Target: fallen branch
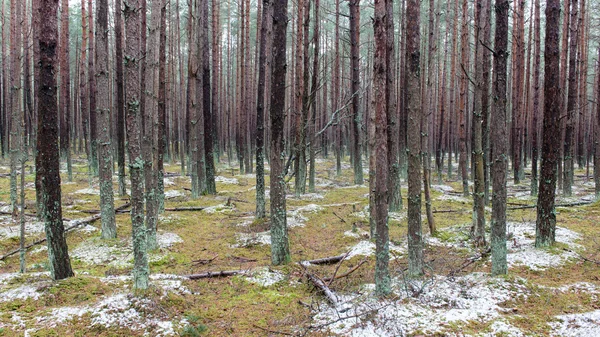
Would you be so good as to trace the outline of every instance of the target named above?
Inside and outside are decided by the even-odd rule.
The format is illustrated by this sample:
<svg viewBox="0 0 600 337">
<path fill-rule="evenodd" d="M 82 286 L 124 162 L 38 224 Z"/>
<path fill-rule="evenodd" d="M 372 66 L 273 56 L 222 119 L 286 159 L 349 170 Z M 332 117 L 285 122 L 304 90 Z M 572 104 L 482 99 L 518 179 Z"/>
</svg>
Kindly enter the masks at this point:
<svg viewBox="0 0 600 337">
<path fill-rule="evenodd" d="M 314 275 L 310 273 L 306 267 L 302 264 L 300 264 L 303 268 L 307 277 L 311 282 L 316 287 L 324 294 L 329 302 L 334 306 L 336 306 L 338 301 L 336 296 L 323 281 Z"/>
<path fill-rule="evenodd" d="M 577 202 L 561 204 L 555 204 L 555 208 L 558 207 L 571 207 L 585 205 L 591 204 L 595 202 L 596 201 L 583 201 L 581 202 Z M 533 204 L 535 205 L 528 205 L 516 207 L 510 207 L 506 209 L 508 210 L 516 210 L 527 209 L 536 208 L 538 204 Z"/>
<path fill-rule="evenodd" d="M 447 277 L 452 279 L 457 273 L 463 270 L 477 261 L 487 256 L 491 253 L 491 247 L 488 247 L 486 250 L 469 258 L 458 268 L 448 273 Z"/>
<path fill-rule="evenodd" d="M 348 276 L 354 272 L 360 267 L 367 262 L 366 258 L 365 260 L 363 260 L 358 264 L 354 267 L 345 273 L 340 275 L 335 276 L 331 278 L 325 278 L 324 281 L 331 285 L 332 282 L 338 279 L 340 279 Z"/>
<path fill-rule="evenodd" d="M 565 248 L 563 248 L 563 250 L 569 252 L 574 253 L 582 260 L 586 262 L 589 262 L 598 265 L 600 265 L 600 261 L 594 260 L 586 257 L 572 250 Z"/>
<path fill-rule="evenodd" d="M 245 270 L 230 270 L 232 271 L 227 271 L 209 272 L 197 274 L 187 275 L 183 277 L 187 278 L 191 280 L 194 280 L 206 278 L 213 278 L 226 277 L 233 276 L 246 273 L 245 272 Z"/>
<path fill-rule="evenodd" d="M 169 208 L 165 208 L 165 211 L 175 212 L 180 211 L 201 211 L 207 208 L 205 207 L 197 207 L 192 206 L 188 207 L 181 207 Z"/>
<path fill-rule="evenodd" d="M 193 265 L 196 266 L 208 264 L 215 260 L 218 256 L 218 254 L 213 257 L 209 259 L 200 259 L 192 261 Z"/>
<path fill-rule="evenodd" d="M 350 251 L 349 250 L 339 262 L 336 266 L 336 267 L 330 281 L 327 284 L 328 288 L 330 286 L 332 282 L 335 278 L 340 267 L 343 262 L 350 253 Z"/>
<path fill-rule="evenodd" d="M 15 215 L 11 212 L 8 212 L 0 211 L 0 215 L 8 215 L 12 216 Z M 28 217 L 32 217 L 36 218 L 37 216 L 36 214 L 28 213 L 24 213 L 24 215 Z"/>
<path fill-rule="evenodd" d="M 65 234 L 78 227 L 85 224 L 86 225 L 100 219 L 102 215 L 98 214 L 81 220 L 75 220 L 75 224 L 70 226 L 65 229 Z M 44 238 L 37 240 L 30 244 L 24 247 L 26 251 L 31 248 L 42 243 L 46 242 L 47 238 Z M 14 250 L 7 253 L 0 257 L 0 260 L 3 260 L 7 258 L 20 252 L 20 248 Z M 115 212 L 120 212 L 126 208 L 130 207 L 130 203 L 121 206 L 115 209 Z M 63 219 L 63 221 L 71 221 L 68 219 Z"/>
<path fill-rule="evenodd" d="M 335 212 L 333 211 L 332 213 L 338 218 L 342 221 L 340 222 L 346 223 L 346 221 Z"/>
<path fill-rule="evenodd" d="M 256 259 L 249 258 L 234 256 L 232 256 L 232 259 L 236 260 L 237 262 L 244 263 L 256 262 L 258 260 Z"/>
<path fill-rule="evenodd" d="M 301 261 L 300 264 L 303 265 L 307 263 L 309 264 L 320 265 L 331 264 L 339 262 L 345 258 L 348 254 L 348 253 L 345 254 L 336 256 L 321 258 L 318 259 Z"/>
</svg>

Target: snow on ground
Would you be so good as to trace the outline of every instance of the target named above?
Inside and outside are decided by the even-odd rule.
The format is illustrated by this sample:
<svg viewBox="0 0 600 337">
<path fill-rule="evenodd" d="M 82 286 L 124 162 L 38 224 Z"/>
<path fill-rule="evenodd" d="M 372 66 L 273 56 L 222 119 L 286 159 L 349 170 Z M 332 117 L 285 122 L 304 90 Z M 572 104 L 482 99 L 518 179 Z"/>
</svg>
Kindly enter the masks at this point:
<svg viewBox="0 0 600 337">
<path fill-rule="evenodd" d="M 307 204 L 309 205 L 299 207 L 293 210 L 287 211 L 287 222 L 288 228 L 299 227 L 303 227 L 308 218 L 303 215 L 303 213 L 316 213 L 324 209 L 323 207 L 315 204 Z"/>
<path fill-rule="evenodd" d="M 20 226 L 18 221 L 14 222 L 8 217 L 2 217 L 4 221 L 0 225 L 0 239 L 12 238 L 20 236 Z M 42 233 L 45 231 L 43 222 L 25 222 L 25 231 L 26 235 L 30 235 L 36 233 Z M 11 226 L 10 224 L 16 224 Z"/>
<path fill-rule="evenodd" d="M 164 192 L 164 196 L 166 199 L 173 198 L 181 197 L 185 197 L 185 193 L 183 191 L 179 190 L 168 190 Z"/>
<path fill-rule="evenodd" d="M 484 322 L 492 321 L 500 317 L 504 309 L 499 306 L 504 302 L 522 296 L 528 296 L 528 290 L 521 281 L 510 281 L 499 278 L 492 278 L 483 273 L 476 273 L 451 279 L 441 276 L 436 276 L 428 280 L 419 282 L 400 279 L 393 280 L 393 293 L 399 298 L 395 300 L 378 300 L 372 293 L 373 285 L 367 285 L 361 293 L 338 297 L 344 300 L 335 307 L 321 308 L 314 317 L 316 325 L 322 325 L 325 332 L 328 328 L 331 332 L 346 336 L 405 336 L 417 331 L 427 334 L 442 333 L 447 325 L 451 323 L 456 324 L 473 320 Z M 515 334 L 519 330 L 513 327 Z M 503 330 L 510 329 L 505 326 Z"/>
<path fill-rule="evenodd" d="M 507 259 L 509 266 L 523 265 L 528 267 L 533 270 L 544 270 L 550 267 L 556 267 L 562 265 L 566 262 L 577 257 L 576 253 L 568 251 L 562 251 L 559 253 L 552 253 L 547 250 L 535 248 L 535 223 L 522 223 L 510 222 L 506 225 L 509 239 L 507 243 L 508 252 Z M 575 242 L 581 237 L 578 233 L 562 227 L 556 227 L 556 241 L 567 244 L 571 247 L 579 247 Z"/>
<path fill-rule="evenodd" d="M 246 276 L 246 280 L 252 283 L 259 285 L 263 287 L 268 287 L 277 283 L 285 279 L 285 275 L 279 271 L 274 271 L 267 267 L 261 267 L 253 270 L 247 278 Z"/>
<path fill-rule="evenodd" d="M 431 188 L 436 191 L 444 193 L 450 192 L 454 192 L 454 188 L 448 185 L 431 185 Z"/>
<path fill-rule="evenodd" d="M 288 195 L 288 199 L 289 198 L 300 200 L 307 200 L 312 201 L 324 199 L 324 197 L 322 194 L 316 193 L 304 193 L 306 194 L 302 194 L 298 197 L 297 197 L 294 195 Z"/>
<path fill-rule="evenodd" d="M 355 256 L 369 256 L 375 254 L 376 248 L 375 243 L 370 241 L 362 240 L 353 246 L 348 248 L 349 253 L 346 258 L 349 259 Z M 389 247 L 390 251 L 402 254 L 406 254 L 406 249 L 402 246 L 397 246 L 390 242 Z"/>
<path fill-rule="evenodd" d="M 72 193 L 79 194 L 84 194 L 95 195 L 99 195 L 100 193 L 99 189 L 95 188 L 83 188 L 85 189 L 81 189 L 74 192 Z"/>
<path fill-rule="evenodd" d="M 465 203 L 469 203 L 473 201 L 472 200 L 462 196 L 456 195 L 443 194 L 435 199 L 445 201 L 453 201 Z"/>
<path fill-rule="evenodd" d="M 560 315 L 555 317 L 559 322 L 550 322 L 549 324 L 553 329 L 552 336 L 571 337 L 593 337 L 600 336 L 600 310 L 590 312 L 575 314 Z"/>
<path fill-rule="evenodd" d="M 239 180 L 236 178 L 229 178 L 221 176 L 216 176 L 215 178 L 215 182 L 219 182 L 225 184 L 230 184 L 237 185 L 239 184 Z"/>
<path fill-rule="evenodd" d="M 228 212 L 233 210 L 233 206 L 228 206 L 224 204 L 218 204 L 220 205 L 210 206 L 203 209 L 204 212 L 210 214 L 219 213 L 223 213 Z"/>
<path fill-rule="evenodd" d="M 83 242 L 69 253 L 72 258 L 73 258 L 89 264 L 107 264 L 112 267 L 123 268 L 131 266 L 133 257 L 132 252 L 132 246 L 131 239 L 123 240 L 117 243 L 111 242 L 107 242 L 96 237 Z M 157 240 L 160 248 L 165 249 L 170 247 L 176 243 L 183 242 L 181 237 L 174 233 L 158 231 L 157 236 Z M 163 255 L 159 254 L 151 257 L 151 260 L 163 258 Z"/>
<path fill-rule="evenodd" d="M 252 233 L 236 233 L 236 240 L 238 242 L 230 247 L 234 248 L 240 248 L 249 247 L 257 245 L 271 245 L 271 238 L 270 231 L 264 231 L 266 232 Z"/>
</svg>

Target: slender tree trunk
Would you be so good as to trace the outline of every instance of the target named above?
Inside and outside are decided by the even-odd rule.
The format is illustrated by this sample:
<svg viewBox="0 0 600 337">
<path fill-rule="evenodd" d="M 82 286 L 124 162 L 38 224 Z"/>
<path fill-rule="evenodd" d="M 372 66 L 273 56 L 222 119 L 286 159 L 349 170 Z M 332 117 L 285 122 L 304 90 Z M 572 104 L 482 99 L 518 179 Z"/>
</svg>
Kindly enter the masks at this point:
<svg viewBox="0 0 600 337">
<path fill-rule="evenodd" d="M 60 147 L 62 159 L 67 162 L 68 180 L 72 182 L 72 172 L 70 148 L 71 119 L 70 100 L 70 95 L 71 91 L 70 84 L 69 34 L 69 0 L 61 0 L 61 34 L 59 52 L 61 80 L 61 90 L 60 105 L 62 112 L 61 116 L 60 135 Z"/>
<path fill-rule="evenodd" d="M 388 102 L 387 77 L 386 73 L 390 71 L 387 67 L 388 54 L 387 13 L 387 2 L 392 0 L 375 0 L 375 10 L 373 23 L 376 47 L 373 62 L 373 85 L 372 108 L 375 112 L 376 129 L 375 134 L 375 153 L 371 153 L 371 156 L 376 156 L 376 184 L 374 193 L 375 205 L 374 211 L 376 226 L 376 263 L 375 274 L 376 294 L 383 296 L 388 295 L 391 291 L 389 268 L 389 245 L 388 212 L 388 168 L 389 164 L 387 156 L 388 152 L 387 146 L 388 140 L 387 128 L 388 120 L 386 115 L 388 111 Z M 355 159 L 360 158 L 360 153 Z"/>
<path fill-rule="evenodd" d="M 407 0 L 407 27 L 406 58 L 407 62 L 406 71 L 407 93 L 408 141 L 408 229 L 409 275 L 417 278 L 424 273 L 423 248 L 423 242 L 421 224 L 421 121 L 421 113 L 420 70 L 420 1 L 414 0 Z"/>
<path fill-rule="evenodd" d="M 600 76 L 597 75 L 596 86 L 597 86 L 596 91 L 596 119 L 595 123 L 594 144 L 594 174 L 595 190 L 596 200 L 600 199 Z M 598 49 L 598 57 L 597 74 L 600 74 L 600 46 Z"/>
<path fill-rule="evenodd" d="M 483 92 L 483 62 L 475 62 L 475 87 L 472 124 L 474 144 L 473 155 L 474 171 L 474 187 L 473 200 L 474 204 L 473 229 L 473 237 L 475 245 L 481 247 L 485 246 L 485 198 L 483 136 L 483 116 L 484 112 L 482 106 L 483 96 L 487 96 L 487 92 Z M 478 0 L 476 3 L 476 13 L 477 23 L 475 27 L 475 39 L 476 43 L 475 56 L 475 60 L 479 60 L 482 56 L 484 46 L 478 41 L 483 40 L 483 29 L 487 22 L 486 14 L 487 0 Z"/>
<path fill-rule="evenodd" d="M 89 107 L 90 151 L 90 159 L 89 163 L 91 176 L 96 177 L 98 176 L 98 162 L 97 145 L 98 139 L 97 133 L 96 94 L 97 90 L 96 85 L 96 79 L 95 62 L 94 58 L 95 54 L 95 33 L 93 21 L 93 14 L 92 0 L 88 0 L 88 17 L 89 43 L 88 72 L 89 94 Z"/>
<path fill-rule="evenodd" d="M 395 30 L 394 28 L 393 1 L 386 1 L 386 56 L 386 62 L 387 66 L 386 75 L 386 111 L 388 127 L 387 126 L 388 146 L 388 158 L 389 164 L 388 181 L 389 194 L 388 192 L 389 211 L 394 212 L 399 211 L 402 207 L 402 199 L 400 179 L 399 148 L 399 138 L 398 109 L 396 93 L 396 56 L 394 34 Z"/>
<path fill-rule="evenodd" d="M 40 94 L 38 98 L 38 130 L 37 145 L 39 160 L 43 168 L 42 188 L 44 207 L 44 212 L 43 216 L 47 241 L 50 271 L 53 279 L 58 280 L 73 276 L 64 231 L 62 219 L 61 194 L 59 167 L 59 114 L 57 102 L 57 82 L 56 78 L 58 62 L 57 56 L 58 38 L 58 0 L 40 0 L 40 5 L 38 15 L 43 18 L 40 22 L 40 40 L 35 42 L 40 45 Z M 20 18 L 18 10 L 15 18 Z"/>
<path fill-rule="evenodd" d="M 123 62 L 123 25 L 121 0 L 117 0 L 115 3 L 115 12 L 114 16 L 115 24 L 115 50 L 116 56 L 115 60 L 116 78 L 117 94 L 116 119 L 117 129 L 116 127 L 117 148 L 118 176 L 119 188 L 119 194 L 122 196 L 126 195 L 125 170 L 125 105 L 124 85 Z"/>
<path fill-rule="evenodd" d="M 487 206 L 490 199 L 489 195 L 490 187 L 490 157 L 491 153 L 490 138 L 490 114 L 491 110 L 490 99 L 490 79 L 492 56 L 488 49 L 484 47 L 481 49 L 482 53 L 483 72 L 482 73 L 482 98 L 481 107 L 482 111 L 483 135 L 484 171 L 484 201 Z M 485 0 L 485 6 L 483 9 L 485 17 L 485 21 L 482 28 L 483 30 L 482 39 L 486 46 L 491 46 L 491 6 L 492 0 Z"/>
<path fill-rule="evenodd" d="M 578 35 L 578 4 L 577 0 L 570 0 L 570 25 L 569 32 L 570 36 L 569 49 L 569 63 L 568 84 L 567 109 L 564 147 L 563 178 L 563 192 L 567 197 L 572 195 L 573 176 L 574 160 L 573 162 L 574 151 L 575 129 L 578 93 L 577 72 L 577 52 L 579 36 Z"/>
<path fill-rule="evenodd" d="M 556 0 L 548 0 L 546 11 L 546 31 L 544 61 L 544 118 L 542 158 L 539 192 L 537 206 L 536 237 L 536 247 L 543 247 L 553 245 L 555 241 L 556 215 L 555 210 L 555 197 L 557 173 L 558 155 L 560 145 L 559 141 L 560 133 L 559 125 L 560 115 L 560 88 L 555 84 L 559 82 L 560 69 L 559 64 L 559 30 L 560 2 Z"/>
<path fill-rule="evenodd" d="M 214 155 L 213 150 L 214 137 L 213 126 L 213 114 L 211 100 L 212 91 L 211 90 L 210 50 L 209 27 L 209 14 L 208 1 L 200 1 L 202 8 L 200 19 L 201 24 L 199 27 L 201 33 L 200 36 L 201 63 L 199 64 L 202 68 L 202 106 L 204 121 L 204 137 L 205 171 L 205 188 L 204 192 L 208 194 L 216 195 Z"/>
<path fill-rule="evenodd" d="M 271 217 L 271 260 L 274 265 L 286 264 L 291 260 L 290 255 L 286 219 L 285 178 L 283 173 L 284 143 L 284 135 L 283 131 L 285 119 L 286 55 L 287 25 L 288 19 L 287 14 L 288 0 L 275 0 L 273 8 L 273 58 L 271 104 L 270 118 L 271 122 L 271 149 L 270 156 L 271 160 L 270 181 Z"/>
<path fill-rule="evenodd" d="M 163 1 L 160 16 L 159 47 L 158 94 L 158 109 L 157 148 L 157 185 L 158 213 L 164 212 L 164 166 L 165 152 L 169 145 L 167 141 L 168 137 L 166 128 L 167 124 L 167 97 L 166 50 L 167 45 L 166 26 L 167 2 Z"/>
<path fill-rule="evenodd" d="M 363 184 L 362 158 L 361 156 L 362 152 L 360 135 L 361 123 L 361 113 L 359 109 L 360 89 L 360 68 L 359 64 L 360 24 L 360 0 L 349 0 L 350 24 L 350 37 L 351 79 L 352 83 L 351 88 L 352 101 L 351 105 L 352 113 L 353 139 L 353 154 L 354 182 L 357 186 Z"/>
<path fill-rule="evenodd" d="M 257 127 L 256 140 L 256 178 L 257 182 L 256 189 L 256 218 L 261 219 L 265 217 L 265 200 L 264 157 L 264 114 L 266 83 L 268 83 L 266 76 L 272 75 L 267 73 L 269 59 L 267 55 L 267 42 L 271 37 L 271 30 L 272 20 L 268 20 L 272 17 L 272 4 L 271 0 L 263 0 L 262 24 L 260 38 L 259 65 L 257 101 L 257 108 L 256 123 Z"/>
<path fill-rule="evenodd" d="M 560 100 L 560 115 L 561 116 L 559 123 L 560 135 L 559 142 L 564 145 L 566 124 L 565 126 L 567 111 L 567 85 L 568 71 L 567 71 L 569 56 L 568 58 L 569 47 L 568 49 L 570 30 L 569 32 L 570 12 L 570 0 L 565 0 L 563 4 L 564 12 L 562 23 L 562 32 L 560 48 L 560 69 L 559 86 L 562 88 L 559 94 Z M 563 187 L 563 170 L 564 146 L 559 145 L 558 170 L 557 172 L 558 176 L 558 189 L 562 191 Z"/>
<path fill-rule="evenodd" d="M 538 159 L 539 155 L 538 136 L 538 117 L 540 113 L 540 87 L 541 41 L 540 34 L 541 30 L 540 17 L 540 0 L 535 0 L 534 5 L 534 76 L 533 108 L 532 115 L 532 131 L 531 135 L 532 145 L 531 194 L 533 196 L 537 196 L 538 192 Z"/>
<path fill-rule="evenodd" d="M 492 149 L 491 162 L 491 170 L 493 182 L 492 205 L 491 234 L 492 275 L 502 275 L 507 273 L 506 248 L 506 200 L 507 196 L 506 187 L 506 175 L 508 163 L 508 140 L 507 109 L 506 105 L 507 99 L 507 73 L 508 43 L 508 20 L 510 4 L 508 0 L 496 0 L 495 5 L 496 15 L 494 67 L 492 91 L 493 100 L 491 122 L 494 127 L 491 130 Z"/>
<path fill-rule="evenodd" d="M 429 0 L 429 31 L 427 65 L 426 92 L 425 98 L 422 105 L 427 107 L 423 110 L 421 123 L 422 133 L 423 175 L 423 181 L 426 211 L 429 229 L 431 234 L 435 234 L 436 230 L 436 226 L 434 221 L 431 204 L 430 180 L 431 172 L 431 160 L 429 150 L 429 117 L 434 115 L 434 104 L 435 93 L 433 87 L 433 83 L 435 74 L 434 59 L 437 47 L 437 31 L 434 24 L 435 20 L 435 0 Z"/>
<path fill-rule="evenodd" d="M 316 167 L 315 169 L 316 137 L 316 126 L 318 108 L 317 99 L 319 76 L 319 62 L 320 40 L 320 0 L 315 0 L 314 20 L 313 41 L 314 45 L 313 52 L 313 71 L 309 96 L 309 111 L 312 111 L 311 120 L 309 130 L 309 192 L 314 194 L 315 190 Z"/>
<path fill-rule="evenodd" d="M 142 172 L 144 165 L 141 150 L 140 106 L 141 94 L 139 77 L 140 73 L 140 60 L 143 56 L 140 51 L 141 21 L 141 5 L 139 0 L 123 0 L 123 12 L 125 20 L 126 43 L 125 54 L 125 69 L 127 108 L 126 131 L 130 166 L 131 194 L 131 212 L 133 247 L 134 262 L 133 275 L 133 282 L 134 288 L 143 290 L 148 288 L 149 269 L 147 247 L 146 229 L 144 225 L 143 192 L 143 179 Z"/>
<path fill-rule="evenodd" d="M 467 64 L 469 51 L 469 38 L 468 27 L 469 23 L 468 18 L 468 0 L 463 0 L 462 5 L 462 17 L 461 40 L 461 69 L 462 67 L 460 85 L 459 108 L 459 119 L 459 144 L 460 160 L 459 164 L 461 172 L 463 190 L 463 194 L 465 197 L 469 196 L 469 192 L 467 166 L 467 138 L 466 121 L 468 93 L 468 80 L 466 72 L 469 68 Z"/>
<path fill-rule="evenodd" d="M 99 97 L 96 111 L 95 113 L 98 117 L 97 133 L 98 137 L 97 148 L 98 157 L 102 160 L 98 163 L 99 169 L 100 202 L 102 231 L 102 239 L 109 239 L 116 238 L 117 234 L 115 221 L 114 200 L 112 185 L 113 162 L 112 161 L 112 145 L 110 131 L 111 120 L 110 85 L 108 54 L 108 0 L 97 0 L 96 7 L 96 11 L 97 29 L 98 35 L 96 39 L 96 74 L 94 75 L 96 79 Z"/>
</svg>

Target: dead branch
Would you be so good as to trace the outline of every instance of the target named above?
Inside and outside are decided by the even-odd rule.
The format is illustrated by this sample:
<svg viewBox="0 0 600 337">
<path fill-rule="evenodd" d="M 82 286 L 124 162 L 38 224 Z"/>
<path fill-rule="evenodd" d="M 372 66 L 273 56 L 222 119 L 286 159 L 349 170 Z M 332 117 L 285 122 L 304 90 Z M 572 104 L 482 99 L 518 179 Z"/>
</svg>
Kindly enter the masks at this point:
<svg viewBox="0 0 600 337">
<path fill-rule="evenodd" d="M 187 275 L 183 277 L 187 278 L 191 280 L 194 280 L 206 278 L 213 278 L 226 277 L 233 276 L 246 273 L 245 272 L 245 270 L 231 270 L 229 271 L 225 271 L 209 272 L 197 274 Z"/>
<path fill-rule="evenodd" d="M 307 277 L 311 283 L 323 293 L 326 297 L 328 301 L 329 302 L 334 306 L 336 306 L 338 301 L 336 296 L 335 295 L 325 283 L 320 279 L 314 275 L 309 272 L 305 265 L 301 264 L 300 264 L 304 270 Z"/>
<path fill-rule="evenodd" d="M 586 257 L 572 250 L 565 248 L 562 249 L 565 251 L 575 253 L 580 259 L 586 262 L 589 262 L 598 265 L 600 265 L 600 261 L 594 260 Z"/>
<path fill-rule="evenodd" d="M 341 260 L 340 260 L 335 269 L 332 278 L 331 276 L 331 281 L 328 282 L 327 285 L 329 287 L 336 276 L 338 271 L 341 266 L 341 265 L 346 258 L 350 253 L 350 251 L 348 251 Z"/>
<path fill-rule="evenodd" d="M 259 326 L 255 324 L 253 324 L 253 328 L 254 327 L 269 333 L 272 334 L 277 334 L 291 336 L 295 336 L 293 335 L 295 334 L 281 331 L 272 330 Z"/>
<path fill-rule="evenodd" d="M 188 207 L 181 207 L 169 208 L 165 208 L 165 211 L 175 212 L 180 211 L 201 211 L 207 208 L 205 207 L 197 207 L 192 206 Z"/>
<path fill-rule="evenodd" d="M 215 256 L 209 259 L 200 259 L 192 261 L 192 262 L 194 266 L 205 265 L 210 263 L 215 260 L 218 256 L 218 254 L 215 255 Z"/>
<path fill-rule="evenodd" d="M 361 266 L 367 262 L 367 261 L 368 260 L 364 259 L 354 267 L 345 273 L 337 276 L 333 275 L 335 276 L 332 278 L 325 278 L 324 281 L 327 282 L 328 282 L 329 287 L 333 281 L 349 276 L 351 274 L 361 267 Z"/>
<path fill-rule="evenodd" d="M 346 221 L 335 212 L 333 211 L 332 213 L 338 218 L 342 221 L 340 222 L 347 223 Z"/>
<path fill-rule="evenodd" d="M 244 257 L 232 256 L 232 259 L 236 260 L 236 262 L 245 263 L 256 262 L 257 260 L 258 259 L 246 258 Z"/>
<path fill-rule="evenodd" d="M 336 263 L 344 259 L 348 254 L 348 253 L 345 254 L 336 256 L 321 258 L 318 259 L 301 261 L 300 264 L 303 265 L 307 263 L 316 265 L 320 265 L 331 264 Z"/>
<path fill-rule="evenodd" d="M 452 279 L 457 273 L 463 270 L 477 261 L 487 256 L 491 253 L 491 247 L 488 247 L 486 250 L 469 258 L 463 262 L 463 264 L 458 268 L 448 273 L 447 277 Z"/>
</svg>

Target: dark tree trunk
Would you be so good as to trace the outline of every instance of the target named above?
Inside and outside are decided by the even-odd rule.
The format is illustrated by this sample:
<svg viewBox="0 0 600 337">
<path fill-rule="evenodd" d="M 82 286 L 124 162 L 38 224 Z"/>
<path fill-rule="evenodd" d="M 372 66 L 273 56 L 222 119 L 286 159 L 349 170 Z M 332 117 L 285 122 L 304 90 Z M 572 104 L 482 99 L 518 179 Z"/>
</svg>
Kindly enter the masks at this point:
<svg viewBox="0 0 600 337">
<path fill-rule="evenodd" d="M 88 17 L 89 43 L 88 70 L 89 98 L 89 118 L 90 140 L 90 157 L 89 162 L 91 175 L 95 177 L 98 176 L 98 171 L 97 134 L 96 96 L 96 79 L 95 62 L 94 58 L 95 54 L 95 45 L 94 38 L 95 36 L 93 22 L 93 13 L 92 0 L 88 0 Z"/>
<path fill-rule="evenodd" d="M 360 74 L 359 57 L 360 31 L 359 27 L 360 23 L 360 0 L 349 0 L 350 24 L 350 54 L 351 62 L 350 66 L 351 70 L 351 92 L 352 98 L 351 102 L 353 139 L 353 154 L 354 182 L 357 186 L 363 184 L 362 157 L 362 152 L 360 135 L 361 123 L 361 115 L 359 107 L 360 91 Z"/>
<path fill-rule="evenodd" d="M 563 178 L 563 192 L 567 197 L 572 195 L 573 176 L 574 160 L 573 162 L 574 151 L 575 129 L 578 92 L 577 73 L 577 48 L 579 38 L 578 33 L 578 4 L 577 0 L 571 0 L 569 38 L 569 65 L 568 84 L 567 107 L 567 112 L 564 147 Z"/>
<path fill-rule="evenodd" d="M 209 25 L 209 18 L 208 1 L 201 1 L 202 11 L 200 18 L 201 25 L 199 26 L 200 31 L 201 63 L 199 65 L 202 69 L 202 100 L 204 123 L 204 143 L 205 165 L 205 192 L 212 195 L 216 194 L 214 157 L 213 150 L 214 137 L 213 122 L 213 114 L 211 102 L 211 97 L 212 93 L 211 88 L 210 52 Z"/>
<path fill-rule="evenodd" d="M 389 206 L 389 211 L 394 212 L 399 211 L 402 207 L 402 199 L 400 179 L 399 150 L 399 135 L 398 116 L 396 90 L 396 58 L 395 45 L 394 40 L 393 1 L 386 1 L 386 41 L 387 45 L 386 50 L 386 61 L 387 65 L 386 76 L 386 103 L 387 101 L 386 111 L 388 127 L 387 126 L 388 142 L 388 159 L 389 163 L 388 182 L 389 192 L 388 196 Z"/>
<path fill-rule="evenodd" d="M 287 264 L 290 260 L 290 256 L 286 218 L 286 201 L 285 197 L 286 191 L 285 181 L 283 173 L 284 143 L 285 108 L 286 70 L 286 53 L 287 25 L 288 19 L 287 14 L 288 0 L 275 0 L 273 8 L 273 62 L 272 75 L 271 108 L 270 114 L 271 124 L 271 148 L 270 157 L 271 161 L 270 180 L 271 218 L 271 260 L 274 265 Z"/>
<path fill-rule="evenodd" d="M 272 20 L 268 20 L 272 17 L 272 0 L 263 0 L 262 24 L 260 36 L 259 66 L 257 96 L 257 108 L 256 123 L 257 127 L 256 138 L 256 178 L 257 182 L 256 189 L 256 218 L 260 219 L 265 217 L 265 200 L 264 157 L 264 118 L 265 98 L 266 84 L 271 82 L 265 78 L 270 75 L 266 73 L 269 68 L 270 59 L 267 54 L 271 51 L 267 49 L 269 45 L 267 41 L 271 39 L 271 30 Z"/>
<path fill-rule="evenodd" d="M 69 47 L 69 0 L 61 0 L 61 26 L 60 53 L 59 57 L 60 61 L 61 86 L 60 109 L 62 111 L 60 123 L 60 147 L 62 159 L 66 161 L 69 181 L 72 181 L 72 173 L 70 149 L 71 116 L 70 103 L 70 70 Z"/>
<path fill-rule="evenodd" d="M 64 231 L 62 219 L 61 194 L 59 167 L 59 113 L 57 103 L 57 81 L 55 75 L 57 71 L 58 24 L 57 20 L 58 0 L 41 0 L 38 14 L 42 19 L 40 23 L 40 93 L 38 99 L 38 136 L 37 153 L 42 169 L 43 175 L 41 187 L 43 195 L 44 209 L 43 217 L 47 239 L 50 271 L 53 279 L 58 280 L 73 276 Z"/>
<path fill-rule="evenodd" d="M 548 0 L 546 11 L 546 31 L 544 61 L 544 118 L 541 172 L 537 208 L 536 235 L 536 247 L 543 247 L 553 245 L 555 241 L 555 233 L 556 221 L 555 204 L 556 178 L 557 171 L 560 134 L 560 88 L 556 85 L 559 81 L 560 70 L 559 65 L 559 44 L 560 0 Z"/>
<path fill-rule="evenodd" d="M 123 25 L 121 4 L 121 0 L 117 0 L 115 3 L 115 12 L 114 16 L 115 22 L 115 49 L 116 57 L 115 61 L 116 75 L 116 91 L 117 95 L 116 102 L 116 118 L 117 158 L 118 168 L 119 194 L 122 196 L 126 195 L 125 170 L 125 131 L 125 102 L 124 85 L 123 62 Z"/>
<path fill-rule="evenodd" d="M 375 11 L 373 20 L 375 40 L 375 52 L 373 62 L 373 84 L 372 107 L 375 112 L 376 129 L 375 134 L 375 152 L 370 155 L 375 156 L 376 176 L 376 184 L 374 192 L 375 209 L 374 210 L 376 226 L 376 262 L 375 275 L 376 293 L 381 296 L 388 295 L 391 291 L 389 268 L 389 240 L 388 217 L 388 174 L 387 123 L 387 109 L 388 101 L 386 97 L 387 77 L 386 73 L 390 71 L 387 67 L 388 44 L 387 27 L 387 2 L 392 0 L 375 0 Z"/>
<path fill-rule="evenodd" d="M 97 133 L 98 137 L 97 148 L 98 157 L 102 160 L 98 163 L 99 169 L 100 202 L 102 229 L 102 238 L 109 239 L 116 238 L 117 234 L 115 221 L 114 200 L 112 185 L 113 162 L 112 159 L 112 145 L 110 131 L 111 120 L 110 83 L 108 53 L 108 0 L 97 0 L 96 7 L 96 12 L 97 28 L 98 35 L 96 39 L 96 71 L 95 76 L 97 83 L 99 98 L 95 114 L 98 118 Z"/>
<path fill-rule="evenodd" d="M 406 66 L 407 100 L 406 105 L 408 121 L 408 150 L 408 230 L 409 276 L 420 277 L 424 272 L 423 251 L 423 242 L 421 224 L 421 112 L 420 69 L 420 1 L 410 0 L 407 3 L 407 17 Z"/>
<path fill-rule="evenodd" d="M 540 0 L 535 0 L 534 3 L 535 8 L 534 11 L 534 79 L 533 108 L 532 115 L 532 131 L 531 135 L 532 153 L 531 185 L 531 196 L 537 196 L 538 192 L 538 159 L 539 155 L 538 136 L 538 119 L 540 108 L 540 87 L 541 47 L 541 43 L 540 4 Z"/>
<path fill-rule="evenodd" d="M 506 174 L 508 159 L 508 140 L 507 109 L 506 105 L 507 99 L 507 83 L 508 31 L 508 18 L 510 5 L 508 0 L 496 0 L 495 7 L 496 15 L 494 67 L 492 91 L 493 100 L 491 122 L 491 140 L 493 144 L 491 158 L 491 170 L 493 183 L 492 204 L 491 235 L 492 275 L 498 275 L 507 274 L 506 247 Z"/>
</svg>

